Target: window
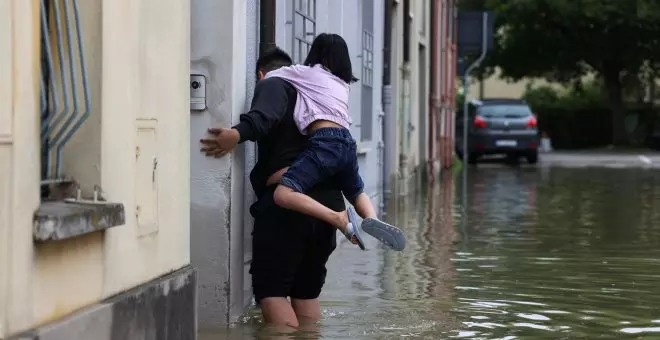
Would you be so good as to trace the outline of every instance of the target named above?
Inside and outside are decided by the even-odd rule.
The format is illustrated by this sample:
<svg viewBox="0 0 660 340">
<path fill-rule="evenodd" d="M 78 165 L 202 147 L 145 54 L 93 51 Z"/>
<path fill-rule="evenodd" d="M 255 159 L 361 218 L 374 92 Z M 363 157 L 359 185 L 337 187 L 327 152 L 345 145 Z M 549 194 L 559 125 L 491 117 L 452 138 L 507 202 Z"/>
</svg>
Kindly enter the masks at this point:
<svg viewBox="0 0 660 340">
<path fill-rule="evenodd" d="M 82 38 L 85 34 L 83 25 L 79 18 L 78 0 L 72 1 L 42 1 L 40 14 L 41 26 L 41 99 L 41 121 L 42 175 L 43 179 L 58 182 L 62 182 L 62 159 L 63 149 L 81 127 L 90 114 L 91 93 L 88 84 L 88 72 L 85 61 L 84 45 Z"/>
<path fill-rule="evenodd" d="M 305 60 L 316 34 L 316 0 L 293 0 L 293 39 L 292 56 L 294 63 L 301 63 Z"/>
<path fill-rule="evenodd" d="M 374 25 L 373 21 L 374 4 L 374 0 L 363 0 L 362 2 L 362 48 L 361 55 L 362 59 L 361 76 L 362 87 L 361 96 L 361 112 L 360 133 L 362 141 L 371 140 L 373 136 L 373 97 L 374 75 L 374 38 L 373 33 Z"/>
<path fill-rule="evenodd" d="M 33 240 L 37 242 L 59 241 L 126 224 L 124 204 L 106 202 L 98 185 L 100 181 L 100 169 L 96 171 L 89 170 L 101 149 L 100 130 L 100 115 L 93 113 L 92 89 L 101 85 L 101 67 L 88 67 L 86 57 L 100 55 L 102 42 L 98 40 L 85 40 L 86 35 L 100 36 L 102 27 L 96 24 L 103 18 L 100 9 L 81 6 L 86 0 L 41 0 L 38 15 L 41 42 L 40 117 L 39 137 L 41 146 L 42 169 L 41 180 L 41 204 L 34 214 Z M 80 216 L 92 216 L 84 222 L 80 224 Z M 78 133 L 83 126 L 88 129 L 86 134 Z M 60 204 L 67 199 L 66 208 Z M 87 157 L 79 158 L 84 153 Z"/>
<path fill-rule="evenodd" d="M 362 36 L 362 72 L 361 76 L 362 84 L 365 86 L 373 87 L 373 60 L 374 56 L 373 45 L 373 34 L 365 29 Z"/>
<path fill-rule="evenodd" d="M 504 104 L 502 105 L 495 105 L 483 106 L 478 109 L 479 114 L 483 116 L 488 118 L 495 117 L 500 117 L 513 118 L 524 117 L 532 115 L 532 112 L 528 106 L 523 104 Z"/>
</svg>

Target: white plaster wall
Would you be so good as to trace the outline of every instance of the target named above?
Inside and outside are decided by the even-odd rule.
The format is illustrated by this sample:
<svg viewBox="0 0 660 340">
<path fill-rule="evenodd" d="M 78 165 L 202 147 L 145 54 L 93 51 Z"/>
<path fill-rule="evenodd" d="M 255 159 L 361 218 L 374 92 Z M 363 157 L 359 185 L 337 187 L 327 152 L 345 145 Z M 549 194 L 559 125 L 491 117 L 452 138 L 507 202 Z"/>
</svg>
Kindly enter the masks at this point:
<svg viewBox="0 0 660 340">
<path fill-rule="evenodd" d="M 245 290 L 245 247 L 246 237 L 244 228 L 246 197 L 245 169 L 246 146 L 240 146 L 230 155 L 220 159 L 208 158 L 199 152 L 199 140 L 205 136 L 207 128 L 213 126 L 228 127 L 237 122 L 246 105 L 247 63 L 247 30 L 246 19 L 248 4 L 244 1 L 193 0 L 192 5 L 190 73 L 205 75 L 207 84 L 207 110 L 200 112 L 191 112 L 190 139 L 189 145 L 191 156 L 191 200 L 190 204 L 192 235 L 191 240 L 193 264 L 199 269 L 199 322 L 202 329 L 223 327 L 243 310 L 246 297 L 237 293 Z"/>
<path fill-rule="evenodd" d="M 383 161 L 379 159 L 379 144 L 383 139 L 383 133 L 382 126 L 383 118 L 381 114 L 383 110 L 382 103 L 383 52 L 384 32 L 384 8 L 385 0 L 374 0 L 374 28 L 373 33 L 374 37 L 374 45 L 373 86 L 372 95 L 373 106 L 372 125 L 373 129 L 371 141 L 363 141 L 360 146 L 367 153 L 359 157 L 361 158 L 359 163 L 363 179 L 365 183 L 365 190 L 371 197 L 375 205 L 380 199 L 382 195 L 382 191 L 381 182 L 383 174 Z M 360 69 L 355 68 L 359 75 Z M 359 115 L 359 110 L 354 114 Z M 361 67 L 360 63 L 355 67 Z M 357 48 L 362 49 L 361 45 Z M 354 106 L 358 107 L 357 102 Z"/>
<path fill-rule="evenodd" d="M 290 15 L 291 7 L 290 0 L 276 0 L 276 30 L 275 35 L 276 45 L 281 48 L 287 51 L 291 52 L 291 34 Z"/>
<path fill-rule="evenodd" d="M 245 148 L 244 197 L 242 245 L 243 247 L 242 256 L 242 267 L 243 273 L 238 273 L 233 277 L 236 281 L 233 287 L 242 287 L 242 290 L 237 288 L 232 291 L 235 303 L 231 312 L 230 318 L 233 320 L 237 319 L 252 302 L 251 276 L 249 274 L 249 269 L 252 258 L 252 242 L 253 219 L 249 212 L 249 208 L 256 198 L 249 179 L 249 174 L 256 163 L 256 145 L 252 142 L 245 142 Z M 256 63 L 259 51 L 259 0 L 247 0 L 246 17 L 246 90 L 245 111 L 249 110 L 256 82 Z"/>
<path fill-rule="evenodd" d="M 189 3 L 182 0 L 146 0 L 139 3 L 128 0 L 103 1 L 102 8 L 81 5 L 81 21 L 90 24 L 89 16 L 102 11 L 101 60 L 89 63 L 90 71 L 102 74 L 101 108 L 97 122 L 101 122 L 101 183 L 107 199 L 125 204 L 127 224 L 102 232 L 57 243 L 34 245 L 32 241 L 32 217 L 39 203 L 39 59 L 39 0 L 0 0 L 0 74 L 6 79 L 0 87 L 0 217 L 0 289 L 0 336 L 11 334 L 61 318 L 78 309 L 189 264 L 188 155 L 188 135 Z M 135 205 L 151 203 L 136 199 L 136 179 L 144 175 L 141 168 L 135 166 L 136 141 L 134 137 L 137 122 L 145 118 L 153 120 L 158 137 L 153 147 L 158 158 L 156 210 L 157 218 L 154 226 L 147 233 L 135 222 Z M 91 148 L 78 155 L 81 163 L 98 159 L 98 149 Z M 11 77 L 7 68 L 11 64 Z"/>
</svg>

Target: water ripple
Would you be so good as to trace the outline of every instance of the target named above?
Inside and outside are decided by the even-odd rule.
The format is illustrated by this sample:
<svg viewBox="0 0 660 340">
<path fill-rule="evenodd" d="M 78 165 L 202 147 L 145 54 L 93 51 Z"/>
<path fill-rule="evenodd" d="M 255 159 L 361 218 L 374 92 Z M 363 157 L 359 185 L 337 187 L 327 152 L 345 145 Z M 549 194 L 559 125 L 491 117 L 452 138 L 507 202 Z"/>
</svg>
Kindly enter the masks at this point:
<svg viewBox="0 0 660 340">
<path fill-rule="evenodd" d="M 340 245 L 328 264 L 328 277 L 322 299 L 324 311 L 318 332 L 319 337 L 333 339 L 392 339 L 409 338 L 432 339 L 459 338 L 463 339 L 618 338 L 629 336 L 660 337 L 660 202 L 660 172 L 627 169 L 499 168 L 476 168 L 469 172 L 468 222 L 462 225 L 461 215 L 460 182 L 447 177 L 431 185 L 428 192 L 389 203 L 389 221 L 403 227 L 408 237 L 408 250 L 398 253 L 384 250 L 368 239 L 372 251 L 362 252 L 347 244 Z M 261 327 L 253 318 L 237 328 L 248 329 Z"/>
</svg>

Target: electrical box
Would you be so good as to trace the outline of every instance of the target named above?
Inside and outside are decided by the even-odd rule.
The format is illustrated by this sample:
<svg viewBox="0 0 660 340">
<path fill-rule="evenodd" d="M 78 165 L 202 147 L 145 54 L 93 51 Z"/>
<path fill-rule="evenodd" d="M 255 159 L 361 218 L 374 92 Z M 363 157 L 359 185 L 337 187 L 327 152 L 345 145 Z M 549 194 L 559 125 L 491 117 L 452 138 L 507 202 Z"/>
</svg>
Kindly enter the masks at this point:
<svg viewBox="0 0 660 340">
<path fill-rule="evenodd" d="M 158 151 L 157 120 L 153 119 L 137 119 L 136 124 L 135 172 L 135 198 L 136 202 L 135 213 L 139 236 L 151 234 L 158 231 L 159 219 L 159 205 L 158 201 L 159 191 L 158 164 Z"/>
<path fill-rule="evenodd" d="M 203 75 L 194 74 L 190 76 L 190 111 L 201 111 L 206 110 L 207 106 L 206 101 L 206 77 Z"/>
</svg>

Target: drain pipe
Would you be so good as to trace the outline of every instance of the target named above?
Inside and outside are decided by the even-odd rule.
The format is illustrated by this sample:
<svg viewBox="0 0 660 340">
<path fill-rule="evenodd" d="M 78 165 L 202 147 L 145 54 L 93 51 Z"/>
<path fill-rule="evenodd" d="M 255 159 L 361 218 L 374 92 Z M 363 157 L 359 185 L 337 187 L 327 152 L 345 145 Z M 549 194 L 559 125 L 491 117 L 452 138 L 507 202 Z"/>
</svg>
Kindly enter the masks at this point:
<svg viewBox="0 0 660 340">
<path fill-rule="evenodd" d="M 400 85 L 397 89 L 397 95 L 400 101 L 397 105 L 397 109 L 400 111 L 401 122 L 399 122 L 401 139 L 398 144 L 400 148 L 399 161 L 399 177 L 401 185 L 397 187 L 397 195 L 404 196 L 408 194 L 409 184 L 411 177 L 409 162 L 409 155 L 410 151 L 412 126 L 411 121 L 411 68 L 411 34 L 412 30 L 411 23 L 411 15 L 410 11 L 411 7 L 410 0 L 403 0 L 402 26 L 403 38 L 403 59 L 400 76 Z"/>
<path fill-rule="evenodd" d="M 454 150 L 455 126 L 455 113 L 456 107 L 455 103 L 456 97 L 456 51 L 457 21 L 456 0 L 450 0 L 447 4 L 448 7 L 445 20 L 447 21 L 447 30 L 445 39 L 447 51 L 446 56 L 447 62 L 445 75 L 448 86 L 446 93 L 447 97 L 446 103 L 447 117 L 446 116 L 447 136 L 445 143 L 444 168 L 448 169 L 452 166 Z M 449 62 L 451 59 L 452 63 Z"/>
<path fill-rule="evenodd" d="M 450 73 L 451 77 L 451 84 L 452 96 L 451 100 L 452 106 L 452 112 L 450 137 L 451 147 L 450 152 L 452 155 L 452 162 L 453 160 L 453 153 L 455 149 L 455 121 L 456 117 L 455 113 L 456 109 L 456 97 L 457 89 L 456 91 L 457 65 L 457 61 L 458 23 L 458 17 L 457 2 L 458 1 L 454 0 L 452 4 L 453 4 L 453 10 L 451 20 L 453 21 L 452 40 L 452 51 L 453 61 L 452 68 Z"/>
<path fill-rule="evenodd" d="M 431 3 L 431 49 L 430 53 L 431 57 L 431 70 L 430 68 L 431 78 L 429 95 L 428 112 L 428 167 L 430 176 L 435 176 L 435 155 L 434 148 L 436 139 L 434 125 L 437 118 L 437 104 L 439 99 L 437 91 L 438 85 L 438 56 L 439 52 L 438 39 L 438 0 L 433 0 Z"/>
<path fill-rule="evenodd" d="M 269 49 L 276 46 L 275 41 L 276 8 L 276 0 L 260 0 L 260 12 L 259 19 L 260 23 L 259 28 L 259 40 L 260 42 L 259 49 L 260 55 Z"/>
<path fill-rule="evenodd" d="M 390 181 L 393 174 L 393 164 L 395 164 L 396 154 L 396 117 L 392 109 L 391 63 L 392 22 L 392 10 L 394 5 L 392 0 L 384 0 L 384 31 L 383 54 L 382 102 L 384 116 L 382 128 L 383 140 L 384 140 L 382 186 L 383 195 L 385 199 L 389 198 L 391 191 L 391 186 Z"/>
<path fill-rule="evenodd" d="M 450 62 L 452 54 L 450 32 L 450 24 L 453 17 L 453 12 L 450 1 L 446 1 L 446 8 L 443 14 L 443 20 L 445 24 L 445 30 L 443 37 L 445 65 L 444 69 L 443 82 L 445 85 L 443 96 L 445 115 L 444 123 L 445 127 L 445 137 L 444 142 L 443 161 L 444 167 L 448 169 L 451 165 L 452 150 L 450 149 L 451 145 L 450 141 L 451 131 L 451 120 L 453 116 L 450 110 L 451 95 L 450 82 L 450 70 L 451 66 Z"/>
</svg>

